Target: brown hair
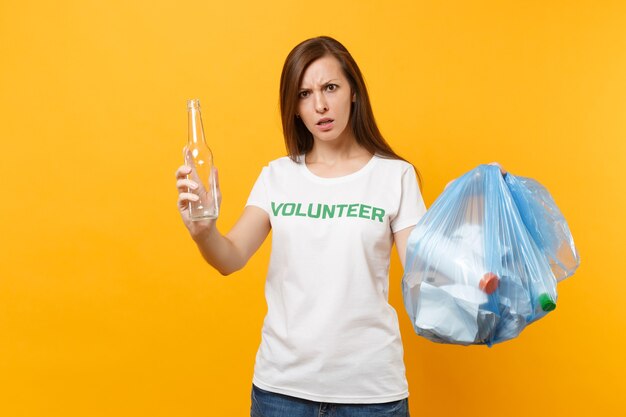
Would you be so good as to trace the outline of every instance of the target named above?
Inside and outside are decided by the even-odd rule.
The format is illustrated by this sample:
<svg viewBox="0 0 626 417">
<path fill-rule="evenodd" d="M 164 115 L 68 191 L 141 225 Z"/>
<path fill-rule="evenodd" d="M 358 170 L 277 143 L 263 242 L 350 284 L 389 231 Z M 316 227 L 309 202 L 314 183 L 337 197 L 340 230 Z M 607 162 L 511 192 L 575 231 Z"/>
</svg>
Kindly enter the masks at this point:
<svg viewBox="0 0 626 417">
<path fill-rule="evenodd" d="M 356 100 L 352 104 L 350 118 L 350 125 L 358 143 L 371 153 L 387 158 L 405 160 L 393 151 L 380 132 L 375 121 L 364 79 L 358 66 L 348 50 L 339 41 L 327 36 L 321 36 L 306 40 L 297 45 L 288 55 L 283 66 L 280 83 L 280 103 L 283 131 L 287 150 L 290 158 L 297 162 L 298 156 L 309 152 L 313 146 L 313 136 L 302 121 L 296 117 L 298 102 L 298 94 L 304 72 L 312 62 L 325 56 L 334 56 L 339 62 L 344 74 L 349 82 L 352 93 L 356 95 Z M 421 176 L 416 168 L 418 180 L 421 186 Z"/>
</svg>

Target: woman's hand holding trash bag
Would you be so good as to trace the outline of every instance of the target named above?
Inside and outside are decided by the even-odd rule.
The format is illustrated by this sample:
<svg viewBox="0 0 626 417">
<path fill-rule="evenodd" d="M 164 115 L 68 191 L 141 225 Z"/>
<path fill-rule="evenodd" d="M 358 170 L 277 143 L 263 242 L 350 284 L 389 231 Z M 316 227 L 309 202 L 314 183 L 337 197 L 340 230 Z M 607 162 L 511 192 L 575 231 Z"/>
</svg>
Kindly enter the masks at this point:
<svg viewBox="0 0 626 417">
<path fill-rule="evenodd" d="M 497 162 L 492 162 L 486 165 L 498 166 L 503 177 L 507 175 L 507 171 Z M 449 182 L 448 182 L 444 188 L 444 190 L 448 188 L 456 179 L 454 179 Z"/>
<path fill-rule="evenodd" d="M 500 169 L 500 171 L 503 176 L 505 176 L 507 175 L 507 171 L 497 162 L 492 162 L 487 165 L 498 166 Z"/>
</svg>

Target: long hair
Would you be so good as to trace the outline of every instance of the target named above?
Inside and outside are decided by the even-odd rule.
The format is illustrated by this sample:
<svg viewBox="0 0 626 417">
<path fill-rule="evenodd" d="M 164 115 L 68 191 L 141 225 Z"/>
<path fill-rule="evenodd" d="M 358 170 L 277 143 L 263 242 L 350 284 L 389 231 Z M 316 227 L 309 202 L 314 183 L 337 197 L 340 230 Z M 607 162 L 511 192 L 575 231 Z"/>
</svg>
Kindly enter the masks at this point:
<svg viewBox="0 0 626 417">
<path fill-rule="evenodd" d="M 357 143 L 373 154 L 392 159 L 405 160 L 394 152 L 381 134 L 374 117 L 364 79 L 358 66 L 348 50 L 339 41 L 327 36 L 321 36 L 306 40 L 297 45 L 288 55 L 283 66 L 280 83 L 280 104 L 283 132 L 288 155 L 293 161 L 297 162 L 300 155 L 308 153 L 313 147 L 313 136 L 302 121 L 296 117 L 298 102 L 298 94 L 304 72 L 312 62 L 325 56 L 332 56 L 339 60 L 344 76 L 348 79 L 352 93 L 356 95 L 356 100 L 351 105 L 350 126 L 356 138 Z M 416 168 L 418 180 L 421 186 L 421 176 Z"/>
</svg>

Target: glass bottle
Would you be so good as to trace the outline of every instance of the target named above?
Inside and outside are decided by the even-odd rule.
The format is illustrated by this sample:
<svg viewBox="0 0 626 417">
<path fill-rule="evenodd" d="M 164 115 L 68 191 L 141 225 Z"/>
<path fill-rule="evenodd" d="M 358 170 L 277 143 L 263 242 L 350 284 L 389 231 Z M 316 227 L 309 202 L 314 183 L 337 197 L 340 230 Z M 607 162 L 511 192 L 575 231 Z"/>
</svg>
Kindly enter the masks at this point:
<svg viewBox="0 0 626 417">
<path fill-rule="evenodd" d="M 196 194 L 200 197 L 198 201 L 189 201 L 189 206 L 190 216 L 192 221 L 198 221 L 208 219 L 214 219 L 218 217 L 218 209 L 217 192 L 213 169 L 213 158 L 212 153 L 205 140 L 200 108 L 200 104 L 198 99 L 192 99 L 187 101 L 188 119 L 188 141 L 187 145 L 184 149 L 184 154 L 185 164 L 192 168 L 192 172 L 187 176 L 200 186 L 195 189 L 189 189 L 188 192 Z"/>
</svg>

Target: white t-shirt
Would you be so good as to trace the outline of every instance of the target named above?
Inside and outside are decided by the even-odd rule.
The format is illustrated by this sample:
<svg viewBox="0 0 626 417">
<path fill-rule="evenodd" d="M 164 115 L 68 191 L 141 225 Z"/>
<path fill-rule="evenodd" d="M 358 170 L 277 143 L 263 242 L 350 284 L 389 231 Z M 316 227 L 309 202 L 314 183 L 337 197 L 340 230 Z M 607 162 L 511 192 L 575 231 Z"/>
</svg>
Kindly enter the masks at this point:
<svg viewBox="0 0 626 417">
<path fill-rule="evenodd" d="M 272 230 L 272 248 L 265 289 L 268 310 L 264 322 L 261 342 L 256 359 L 253 383 L 261 389 L 319 402 L 352 403 L 376 403 L 400 400 L 408 396 L 402 345 L 396 312 L 388 302 L 388 279 L 393 233 L 416 224 L 426 211 L 413 167 L 407 162 L 374 156 L 365 166 L 355 173 L 335 178 L 323 178 L 315 175 L 302 163 L 295 163 L 286 156 L 271 162 L 262 169 L 246 204 L 260 207 L 269 214 Z"/>
</svg>

